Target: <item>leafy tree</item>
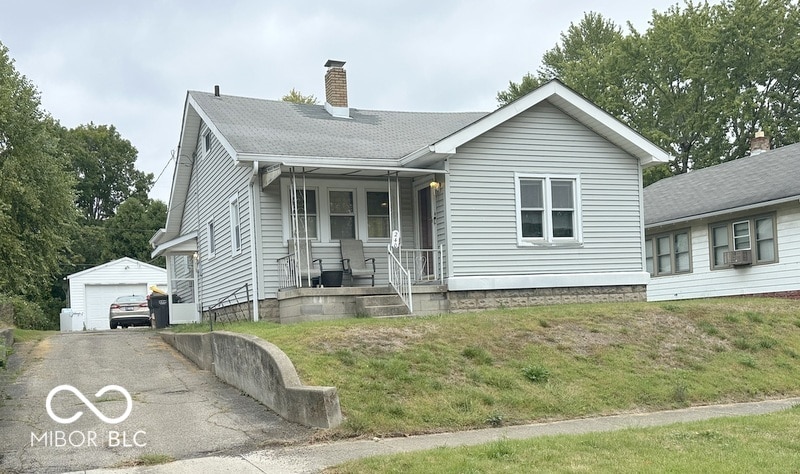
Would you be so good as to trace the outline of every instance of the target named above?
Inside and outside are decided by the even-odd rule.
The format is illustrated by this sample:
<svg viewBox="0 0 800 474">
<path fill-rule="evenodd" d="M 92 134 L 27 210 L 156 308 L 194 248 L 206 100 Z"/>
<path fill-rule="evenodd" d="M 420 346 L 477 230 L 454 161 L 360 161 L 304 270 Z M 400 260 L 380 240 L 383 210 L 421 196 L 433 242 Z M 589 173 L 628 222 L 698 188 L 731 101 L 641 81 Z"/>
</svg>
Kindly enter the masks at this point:
<svg viewBox="0 0 800 474">
<path fill-rule="evenodd" d="M 76 203 L 81 214 L 87 222 L 95 222 L 104 220 L 114 215 L 119 205 L 131 196 L 146 200 L 149 189 L 153 186 L 153 174 L 139 171 L 134 166 L 138 150 L 127 140 L 122 138 L 114 126 L 98 125 L 91 123 L 64 131 L 62 148 L 71 161 L 77 177 L 76 195 Z"/>
<path fill-rule="evenodd" d="M 303 95 L 298 91 L 292 88 L 290 92 L 282 97 L 282 101 L 290 102 L 300 104 L 310 104 L 314 105 L 318 104 L 318 99 L 313 95 Z"/>
<path fill-rule="evenodd" d="M 42 297 L 48 280 L 56 274 L 64 251 L 68 244 L 68 236 L 76 218 L 73 202 L 72 186 L 74 179 L 69 171 L 68 162 L 59 154 L 55 122 L 41 110 L 38 92 L 28 80 L 17 72 L 5 46 L 0 43 L 0 184 L 0 286 L 0 293 L 13 294 L 34 298 Z"/>
<path fill-rule="evenodd" d="M 797 142 L 800 138 L 800 6 L 792 0 L 728 0 L 716 5 L 686 2 L 682 9 L 677 4 L 663 13 L 654 12 L 648 29 L 640 33 L 628 23 L 629 34 L 623 35 L 617 26 L 594 13 L 587 13 L 580 23 L 571 25 L 557 46 L 546 53 L 536 76 L 526 75 L 519 84 L 511 82 L 507 91 L 498 92 L 499 103 L 508 103 L 553 77 L 558 78 L 675 156 L 667 168 L 649 170 L 644 181 L 648 183 L 665 176 L 708 166 L 747 155 L 750 140 L 758 130 L 765 130 L 776 146 Z"/>
<path fill-rule="evenodd" d="M 142 200 L 132 196 L 119 206 L 116 215 L 108 219 L 105 223 L 107 243 L 102 252 L 103 261 L 112 260 L 126 256 L 147 262 L 151 260 L 151 248 L 149 244 L 149 240 L 157 230 L 163 226 L 167 216 L 167 206 L 163 201 L 146 198 Z M 162 256 L 152 263 L 164 267 L 165 262 Z"/>
</svg>

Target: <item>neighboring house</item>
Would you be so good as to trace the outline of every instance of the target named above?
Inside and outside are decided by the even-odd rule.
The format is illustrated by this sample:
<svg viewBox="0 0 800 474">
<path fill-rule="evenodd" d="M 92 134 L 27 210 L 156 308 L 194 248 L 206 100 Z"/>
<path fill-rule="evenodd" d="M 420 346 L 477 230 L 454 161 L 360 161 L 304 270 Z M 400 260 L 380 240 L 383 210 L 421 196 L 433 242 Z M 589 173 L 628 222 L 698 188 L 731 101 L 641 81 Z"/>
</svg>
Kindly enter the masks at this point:
<svg viewBox="0 0 800 474">
<path fill-rule="evenodd" d="M 68 303 L 75 317 L 82 318 L 84 330 L 109 330 L 109 308 L 111 304 L 117 297 L 127 295 L 147 295 L 152 284 L 166 289 L 167 275 L 165 268 L 154 266 L 128 257 L 125 257 L 66 276 L 69 282 Z M 81 325 L 74 323 L 74 328 Z"/>
<path fill-rule="evenodd" d="M 768 138 L 758 136 L 752 143 L 750 156 L 659 181 L 644 189 L 647 260 L 647 267 L 652 276 L 647 290 L 649 301 L 755 294 L 800 295 L 800 143 L 770 150 Z"/>
<path fill-rule="evenodd" d="M 646 283 L 641 168 L 668 161 L 669 155 L 558 81 L 552 81 L 511 104 L 489 113 L 412 113 L 348 108 L 344 62 L 327 62 L 325 106 L 230 96 L 193 91 L 187 93 L 166 227 L 153 236 L 154 255 L 166 255 L 171 278 L 170 291 L 180 293 L 183 305 L 171 305 L 172 322 L 198 320 L 197 303 L 203 311 L 248 300 L 252 319 L 290 320 L 288 312 L 305 319 L 332 317 L 321 302 L 340 305 L 339 313 L 357 313 L 347 295 L 398 291 L 409 306 L 426 287 L 438 306 L 424 310 L 414 302 L 414 313 L 575 301 L 644 300 Z M 376 259 L 375 289 L 305 288 L 311 280 L 298 281 L 297 250 L 286 243 L 297 238 L 327 270 L 341 270 L 339 239 L 361 239 L 366 257 Z M 306 300 L 293 306 L 294 297 Z"/>
</svg>

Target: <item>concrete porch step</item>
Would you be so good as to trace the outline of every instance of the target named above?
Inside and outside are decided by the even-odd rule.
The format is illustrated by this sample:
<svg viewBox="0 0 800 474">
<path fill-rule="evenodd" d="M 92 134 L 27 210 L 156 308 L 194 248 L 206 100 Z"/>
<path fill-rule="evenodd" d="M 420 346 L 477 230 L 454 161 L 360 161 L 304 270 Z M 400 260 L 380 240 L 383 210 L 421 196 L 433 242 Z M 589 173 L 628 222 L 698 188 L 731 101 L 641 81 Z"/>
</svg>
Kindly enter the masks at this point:
<svg viewBox="0 0 800 474">
<path fill-rule="evenodd" d="M 408 309 L 398 295 L 375 295 L 373 296 L 362 296 L 356 298 L 356 308 L 358 313 L 370 317 L 381 317 L 407 315 Z"/>
</svg>

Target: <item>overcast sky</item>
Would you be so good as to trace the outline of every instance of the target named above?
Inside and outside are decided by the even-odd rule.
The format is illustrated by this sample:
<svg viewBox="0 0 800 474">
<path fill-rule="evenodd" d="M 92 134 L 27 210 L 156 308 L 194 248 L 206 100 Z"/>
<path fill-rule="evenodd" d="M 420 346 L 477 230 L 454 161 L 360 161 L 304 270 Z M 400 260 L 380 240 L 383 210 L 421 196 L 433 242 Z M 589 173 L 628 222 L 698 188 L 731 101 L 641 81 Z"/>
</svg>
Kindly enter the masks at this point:
<svg viewBox="0 0 800 474">
<path fill-rule="evenodd" d="M 356 0 L 271 1 L 265 0 L 218 1 L 118 0 L 86 1 L 2 0 L 0 7 L 0 41 L 9 49 L 17 70 L 31 80 L 41 94 L 43 108 L 68 128 L 91 122 L 112 125 L 138 149 L 137 168 L 160 177 L 150 196 L 168 202 L 174 163 L 169 160 L 178 143 L 186 90 L 212 90 L 217 83 L 225 94 L 280 100 L 291 88 L 324 100 L 323 66 L 327 59 L 345 60 L 351 108 L 418 111 L 490 111 L 496 108 L 496 93 L 538 67 L 543 53 L 558 42 L 560 33 L 583 17 L 584 12 L 595 11 L 623 26 L 629 21 L 639 30 L 646 29 L 654 9 L 663 13 L 676 0 L 609 0 L 601 2 L 585 0 L 406 0 L 400 1 Z"/>
</svg>

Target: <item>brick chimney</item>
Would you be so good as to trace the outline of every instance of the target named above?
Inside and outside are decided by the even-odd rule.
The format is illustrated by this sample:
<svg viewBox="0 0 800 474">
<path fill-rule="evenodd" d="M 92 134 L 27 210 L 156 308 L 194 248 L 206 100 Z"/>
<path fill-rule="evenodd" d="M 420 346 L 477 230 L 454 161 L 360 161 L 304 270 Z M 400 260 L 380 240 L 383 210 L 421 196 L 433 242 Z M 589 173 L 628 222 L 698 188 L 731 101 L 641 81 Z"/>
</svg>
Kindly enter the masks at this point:
<svg viewBox="0 0 800 474">
<path fill-rule="evenodd" d="M 342 118 L 350 118 L 348 103 L 346 71 L 343 68 L 345 61 L 329 60 L 324 64 L 328 69 L 325 75 L 325 89 L 326 99 L 325 108 L 332 116 Z"/>
<path fill-rule="evenodd" d="M 754 156 L 770 150 L 770 138 L 765 136 L 765 132 L 761 131 L 756 132 L 754 137 L 751 141 L 750 150 L 750 156 Z"/>
</svg>

